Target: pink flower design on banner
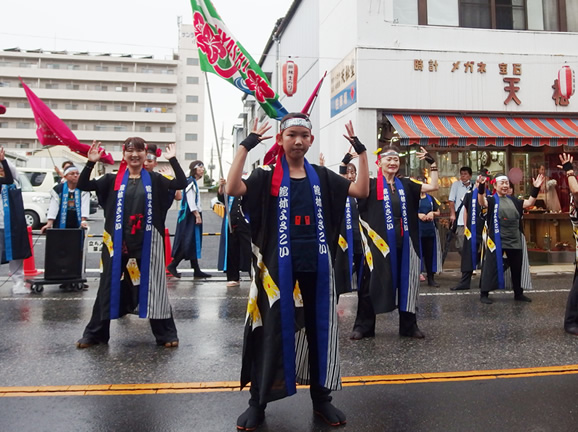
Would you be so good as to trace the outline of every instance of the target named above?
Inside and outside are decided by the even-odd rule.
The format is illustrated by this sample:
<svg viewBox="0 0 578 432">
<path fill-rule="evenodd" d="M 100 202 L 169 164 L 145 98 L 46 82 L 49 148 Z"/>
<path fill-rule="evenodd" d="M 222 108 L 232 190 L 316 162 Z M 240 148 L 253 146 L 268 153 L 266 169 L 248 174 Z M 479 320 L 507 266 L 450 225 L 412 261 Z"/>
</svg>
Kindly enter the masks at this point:
<svg viewBox="0 0 578 432">
<path fill-rule="evenodd" d="M 206 23 L 201 13 L 194 13 L 194 19 L 195 37 L 199 48 L 207 57 L 210 64 L 215 64 L 220 58 L 224 58 L 227 56 L 227 52 L 221 41 L 220 37 L 214 33 L 210 26 Z"/>
<path fill-rule="evenodd" d="M 245 82 L 247 86 L 254 94 L 257 100 L 261 103 L 265 102 L 265 98 L 272 99 L 275 97 L 275 93 L 264 79 L 253 71 L 250 68 L 247 72 L 247 77 L 245 78 Z"/>
</svg>

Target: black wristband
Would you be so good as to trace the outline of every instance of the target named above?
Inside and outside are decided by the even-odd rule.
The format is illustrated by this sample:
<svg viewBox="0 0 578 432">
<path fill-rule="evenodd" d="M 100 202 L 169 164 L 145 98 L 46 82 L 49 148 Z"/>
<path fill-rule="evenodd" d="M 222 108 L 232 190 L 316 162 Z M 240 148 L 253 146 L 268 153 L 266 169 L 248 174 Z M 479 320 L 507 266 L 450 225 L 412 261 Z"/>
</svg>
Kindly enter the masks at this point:
<svg viewBox="0 0 578 432">
<path fill-rule="evenodd" d="M 351 142 L 353 147 L 355 151 L 358 155 L 366 151 L 366 147 L 359 141 L 358 137 L 354 136 Z"/>
<path fill-rule="evenodd" d="M 351 162 L 352 158 L 353 160 L 353 155 L 349 153 L 346 153 L 342 160 L 342 162 L 345 166 L 346 165 Z"/>
<path fill-rule="evenodd" d="M 538 198 L 537 197 L 540 191 L 540 188 L 533 185 L 532 184 L 532 188 L 530 193 L 530 197 L 534 198 Z"/>
<path fill-rule="evenodd" d="M 478 187 L 478 194 L 484 194 L 485 190 L 485 181 L 484 183 L 480 183 Z"/>
<path fill-rule="evenodd" d="M 424 160 L 430 164 L 430 165 L 434 163 L 435 163 L 435 159 L 428 153 L 426 153 L 424 157 Z"/>
<path fill-rule="evenodd" d="M 565 162 L 563 165 L 563 169 L 565 172 L 573 170 L 573 164 L 570 162 Z"/>
<path fill-rule="evenodd" d="M 342 175 L 347 174 L 347 166 L 345 165 L 340 165 L 339 168 L 339 174 Z"/>
<path fill-rule="evenodd" d="M 244 147 L 249 151 L 255 147 L 260 143 L 260 135 L 259 135 L 255 133 L 251 133 L 239 144 Z"/>
</svg>

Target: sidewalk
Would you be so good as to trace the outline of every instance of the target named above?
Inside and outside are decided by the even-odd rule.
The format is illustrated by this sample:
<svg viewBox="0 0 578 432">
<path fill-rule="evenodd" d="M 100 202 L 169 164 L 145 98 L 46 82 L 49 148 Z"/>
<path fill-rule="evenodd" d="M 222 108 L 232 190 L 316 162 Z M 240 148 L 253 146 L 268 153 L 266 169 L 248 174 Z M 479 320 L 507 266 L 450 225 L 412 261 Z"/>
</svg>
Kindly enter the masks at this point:
<svg viewBox="0 0 578 432">
<path fill-rule="evenodd" d="M 575 265 L 565 263 L 563 264 L 530 265 L 530 270 L 531 274 L 543 275 L 556 274 L 573 274 L 575 270 Z M 443 266 L 444 272 L 460 271 L 460 255 L 456 252 L 449 252 Z"/>
</svg>

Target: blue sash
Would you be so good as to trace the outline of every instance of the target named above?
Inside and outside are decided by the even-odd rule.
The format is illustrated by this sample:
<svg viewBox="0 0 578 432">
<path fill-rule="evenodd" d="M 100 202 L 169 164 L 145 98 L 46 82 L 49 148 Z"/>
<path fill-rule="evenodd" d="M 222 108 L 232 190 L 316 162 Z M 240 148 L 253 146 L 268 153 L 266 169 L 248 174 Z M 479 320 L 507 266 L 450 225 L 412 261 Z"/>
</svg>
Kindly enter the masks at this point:
<svg viewBox="0 0 578 432">
<path fill-rule="evenodd" d="M 499 204 L 500 198 L 496 193 L 495 197 L 495 201 L 493 219 L 494 240 L 495 248 L 496 264 L 498 283 L 498 289 L 505 289 L 504 279 L 503 260 L 503 253 L 501 243 L 500 225 L 499 216 Z"/>
<path fill-rule="evenodd" d="M 294 290 L 292 268 L 290 225 L 290 179 L 289 168 L 284 155 L 278 163 L 282 163 L 283 175 L 277 201 L 278 229 L 278 254 L 281 326 L 283 353 L 284 376 L 287 395 L 296 394 L 295 349 L 295 331 Z M 319 384 L 325 382 L 326 378 L 327 350 L 329 343 L 329 331 L 330 311 L 329 304 L 330 298 L 329 285 L 330 281 L 329 268 L 329 250 L 326 239 L 319 177 L 308 161 L 304 159 L 305 169 L 312 191 L 317 232 L 318 248 L 316 292 L 316 306 L 318 355 L 319 359 Z"/>
<path fill-rule="evenodd" d="M 11 219 L 9 200 L 8 194 L 10 189 L 16 188 L 17 187 L 13 184 L 9 185 L 2 185 L 2 203 L 4 214 L 4 231 L 5 257 L 7 261 L 12 261 L 13 259 L 12 234 Z"/>
<path fill-rule="evenodd" d="M 229 220 L 229 215 L 231 211 L 234 198 L 233 196 L 228 196 L 228 211 L 225 213 L 223 221 L 223 227 L 221 235 L 224 235 L 225 240 L 224 245 L 225 251 L 224 249 L 223 267 L 223 271 L 227 271 L 228 244 L 229 238 L 229 231 L 228 227 L 229 223 L 228 218 Z"/>
<path fill-rule="evenodd" d="M 197 259 L 201 259 L 202 241 L 202 224 L 196 224 L 196 220 L 194 226 L 195 232 L 195 243 L 197 255 Z M 193 176 L 192 181 L 194 185 L 195 193 L 195 204 L 198 209 L 199 199 L 200 197 L 198 185 L 195 178 Z"/>
<path fill-rule="evenodd" d="M 469 215 L 470 223 L 470 236 L 471 234 L 470 242 L 471 252 L 472 268 L 475 270 L 477 267 L 477 247 L 478 249 L 477 240 L 477 217 L 478 217 L 476 209 L 477 209 L 478 193 L 478 188 L 474 188 L 472 191 L 472 196 L 471 207 Z"/>
<path fill-rule="evenodd" d="M 438 264 L 437 253 L 438 249 L 437 248 L 437 235 L 434 235 L 433 249 L 435 253 L 432 256 L 432 272 L 434 273 L 438 273 L 437 262 Z M 434 211 L 433 200 L 432 196 L 428 194 L 426 194 L 426 198 L 427 197 L 430 204 L 430 207 L 432 212 Z M 434 228 L 437 232 L 437 228 L 435 228 L 435 224 L 432 220 L 432 223 L 434 224 Z"/>
<path fill-rule="evenodd" d="M 69 189 L 66 181 L 63 185 L 63 187 L 60 199 L 60 215 L 59 228 L 66 228 L 66 223 L 68 207 L 68 197 Z M 78 226 L 79 228 L 81 225 L 81 194 L 79 189 L 74 189 L 74 199 L 77 218 Z"/>
<path fill-rule="evenodd" d="M 117 194 L 114 227 L 112 267 L 110 297 L 110 319 L 115 319 L 119 317 L 120 313 L 120 309 L 122 262 L 123 225 L 124 202 L 129 173 L 128 169 L 124 174 L 119 188 Z M 143 169 L 140 173 L 145 191 L 145 228 L 141 256 L 140 275 L 139 298 L 139 317 L 144 318 L 147 316 L 147 307 L 142 306 L 148 304 L 149 269 L 151 260 L 152 220 L 152 193 L 151 178 L 149 172 Z"/>
<path fill-rule="evenodd" d="M 394 288 L 399 289 L 399 307 L 402 312 L 408 300 L 409 284 L 409 273 L 410 237 L 407 210 L 407 202 L 404 188 L 400 179 L 395 177 L 395 187 L 400 195 L 401 214 L 403 234 L 402 241 L 402 247 L 401 278 L 399 272 L 397 250 L 397 246 L 393 212 L 392 208 L 389 188 L 384 178 L 383 181 L 383 204 L 387 237 L 387 241 L 390 248 L 390 262 Z"/>
<path fill-rule="evenodd" d="M 349 267 L 350 286 L 353 290 L 353 251 L 354 247 L 353 234 L 353 224 L 351 210 L 351 198 L 347 197 L 345 209 L 345 224 L 347 247 L 347 251 Z"/>
</svg>

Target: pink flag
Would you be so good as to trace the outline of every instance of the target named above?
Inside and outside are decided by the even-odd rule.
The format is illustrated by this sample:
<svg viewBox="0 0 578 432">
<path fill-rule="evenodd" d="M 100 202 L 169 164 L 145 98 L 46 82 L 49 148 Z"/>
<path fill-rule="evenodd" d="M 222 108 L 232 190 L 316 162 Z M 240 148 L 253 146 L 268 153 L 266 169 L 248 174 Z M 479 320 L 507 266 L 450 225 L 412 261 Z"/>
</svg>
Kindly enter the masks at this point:
<svg viewBox="0 0 578 432">
<path fill-rule="evenodd" d="M 20 78 L 22 84 L 34 115 L 35 120 L 37 127 L 36 133 L 41 144 L 44 145 L 65 145 L 74 152 L 86 157 L 90 148 L 90 145 L 80 143 L 74 134 L 62 120 L 54 114 L 50 108 L 40 99 L 31 90 Z M 100 160 L 105 163 L 114 164 L 114 161 L 111 155 L 104 152 Z"/>
<path fill-rule="evenodd" d="M 320 89 L 325 77 L 326 77 L 327 72 L 325 72 L 323 76 L 313 91 L 312 95 L 309 98 L 301 112 L 306 114 L 309 115 L 314 104 L 319 94 Z"/>
</svg>

